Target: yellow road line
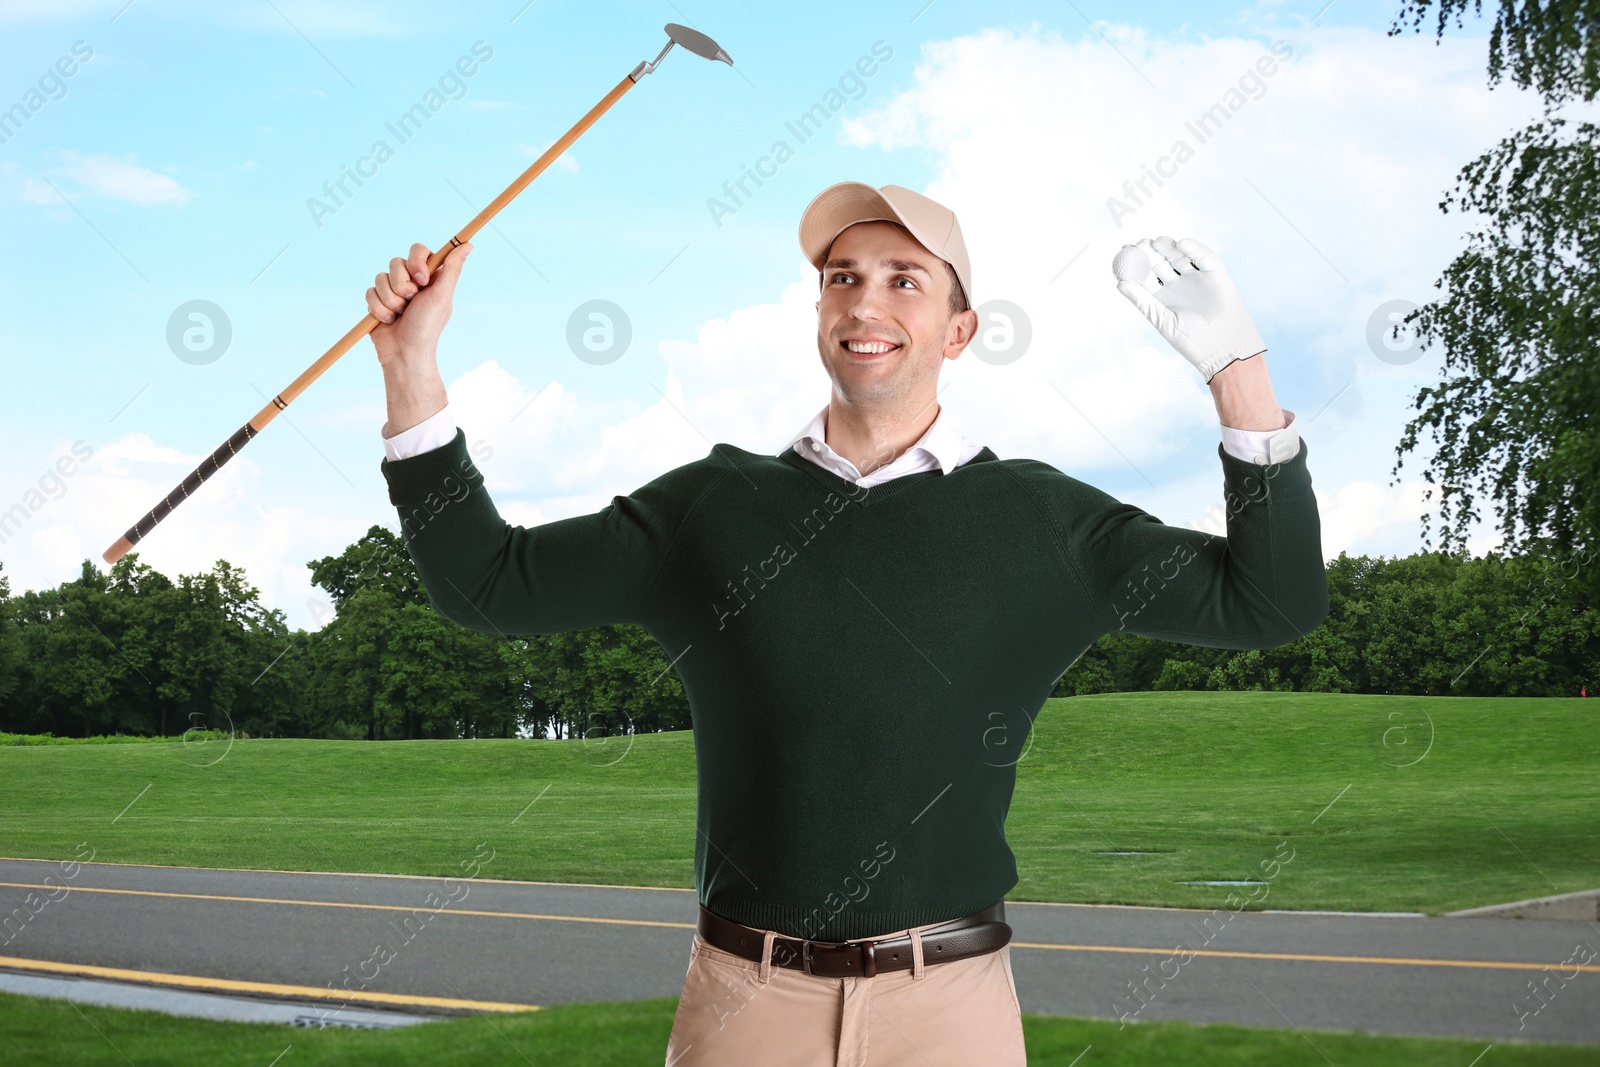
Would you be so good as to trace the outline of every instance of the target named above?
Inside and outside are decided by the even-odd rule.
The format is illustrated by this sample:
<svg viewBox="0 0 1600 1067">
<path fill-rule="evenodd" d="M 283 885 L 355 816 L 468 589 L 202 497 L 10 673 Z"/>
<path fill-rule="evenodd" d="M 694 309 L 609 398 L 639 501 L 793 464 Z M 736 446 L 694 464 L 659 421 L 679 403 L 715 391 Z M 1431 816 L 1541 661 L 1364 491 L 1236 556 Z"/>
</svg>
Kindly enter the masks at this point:
<svg viewBox="0 0 1600 1067">
<path fill-rule="evenodd" d="M 660 927 L 696 930 L 696 923 L 451 908 L 436 909 L 414 906 L 251 897 L 94 887 L 71 887 L 0 881 L 0 886 L 85 893 L 314 907 L 407 912 L 429 911 L 433 914 Z M 1600 973 L 1600 964 L 1546 963 L 1515 961 L 1484 961 L 1423 958 L 1363 956 L 1182 949 L 1191 956 L 1246 959 L 1417 966 L 1461 967 L 1479 969 L 1540 970 L 1550 967 L 1577 967 L 1580 972 Z M 1085 945 L 1010 941 L 1014 947 L 1053 950 L 1177 956 L 1179 949 L 1108 945 Z"/>
<path fill-rule="evenodd" d="M 360 991 L 352 991 L 301 985 L 255 982 L 145 971 L 4 956 L 0 956 L 0 967 L 31 972 L 73 975 L 178 987 L 185 989 L 317 998 L 323 1000 L 399 1006 L 449 1008 L 490 1012 L 520 1012 L 541 1010 L 539 1005 Z"/>
<path fill-rule="evenodd" d="M 1484 969 L 1541 970 L 1547 968 L 1577 967 L 1580 971 L 1600 973 L 1600 965 L 1588 965 L 1573 963 L 1545 963 L 1510 961 L 1481 961 L 1422 958 L 1357 956 L 1210 950 L 1194 950 L 1185 948 L 1180 951 L 1191 956 L 1254 959 L 1420 966 L 1458 967 Z M 1009 943 L 1017 947 L 1077 951 L 1146 954 L 1173 956 L 1181 954 L 1179 949 L 1115 946 L 1038 943 L 1013 941 Z"/>
<path fill-rule="evenodd" d="M 388 905 L 372 903 L 302 900 L 94 887 L 81 887 L 0 881 L 0 886 L 80 893 L 92 893 L 167 898 L 368 910 L 382 910 L 402 912 L 427 911 L 435 914 L 510 918 L 695 929 L 696 923 L 610 918 L 487 910 L 461 909 L 452 907 L 432 908 L 422 905 Z"/>
</svg>

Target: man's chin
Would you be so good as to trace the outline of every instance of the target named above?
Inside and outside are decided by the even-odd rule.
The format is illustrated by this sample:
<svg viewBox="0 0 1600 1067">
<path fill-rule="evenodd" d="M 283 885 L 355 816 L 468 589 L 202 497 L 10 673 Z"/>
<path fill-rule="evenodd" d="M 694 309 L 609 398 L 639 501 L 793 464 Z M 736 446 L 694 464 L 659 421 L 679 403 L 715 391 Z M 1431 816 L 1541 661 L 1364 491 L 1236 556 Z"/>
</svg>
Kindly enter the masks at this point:
<svg viewBox="0 0 1600 1067">
<path fill-rule="evenodd" d="M 846 368 L 841 374 L 837 369 L 830 372 L 835 394 L 853 406 L 865 408 L 878 408 L 896 403 L 905 391 L 898 375 L 882 373 L 879 368 L 869 367 Z"/>
</svg>

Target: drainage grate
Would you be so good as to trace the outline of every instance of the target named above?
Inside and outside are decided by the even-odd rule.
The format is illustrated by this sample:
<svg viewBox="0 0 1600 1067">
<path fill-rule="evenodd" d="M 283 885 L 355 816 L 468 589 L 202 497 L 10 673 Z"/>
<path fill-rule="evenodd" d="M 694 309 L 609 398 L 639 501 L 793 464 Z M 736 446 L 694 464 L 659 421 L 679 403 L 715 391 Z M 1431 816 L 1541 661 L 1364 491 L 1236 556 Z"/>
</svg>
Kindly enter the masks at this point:
<svg viewBox="0 0 1600 1067">
<path fill-rule="evenodd" d="M 325 1029 L 331 1027 L 366 1029 L 389 1029 L 383 1023 L 352 1020 L 333 1019 L 320 1016 L 300 1015 L 290 1020 L 290 1025 L 305 1028 Z"/>
</svg>

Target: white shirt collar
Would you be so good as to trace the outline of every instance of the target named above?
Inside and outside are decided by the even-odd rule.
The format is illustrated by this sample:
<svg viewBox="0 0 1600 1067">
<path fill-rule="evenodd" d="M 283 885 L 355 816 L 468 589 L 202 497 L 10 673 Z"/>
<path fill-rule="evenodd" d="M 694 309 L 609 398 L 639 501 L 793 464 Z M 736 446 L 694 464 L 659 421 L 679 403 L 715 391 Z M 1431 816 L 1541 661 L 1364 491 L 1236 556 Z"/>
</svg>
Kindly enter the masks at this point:
<svg viewBox="0 0 1600 1067">
<path fill-rule="evenodd" d="M 958 430 L 941 405 L 934 421 L 920 439 L 892 462 L 899 462 L 919 449 L 931 456 L 943 474 L 949 474 L 962 460 L 965 452 L 971 451 L 968 440 Z M 828 408 L 826 404 L 797 435 L 791 439 L 783 451 L 815 443 L 832 455 L 836 455 L 826 443 L 825 427 Z"/>
</svg>

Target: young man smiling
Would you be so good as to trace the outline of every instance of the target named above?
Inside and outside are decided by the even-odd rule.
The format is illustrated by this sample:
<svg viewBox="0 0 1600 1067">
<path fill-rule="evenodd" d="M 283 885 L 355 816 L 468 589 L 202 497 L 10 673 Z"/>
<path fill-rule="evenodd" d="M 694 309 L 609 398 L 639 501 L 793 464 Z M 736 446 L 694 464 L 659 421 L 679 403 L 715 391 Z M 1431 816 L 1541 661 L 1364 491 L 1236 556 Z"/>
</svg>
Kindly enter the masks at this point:
<svg viewBox="0 0 1600 1067">
<path fill-rule="evenodd" d="M 1328 601 L 1316 501 L 1292 414 L 1278 409 L 1262 356 L 1266 348 L 1216 257 L 1195 240 L 1145 239 L 1117 254 L 1118 289 L 1209 382 L 1223 426 L 1219 451 L 1228 510 L 1226 538 L 1168 525 L 1038 460 L 1001 458 L 958 433 L 936 402 L 937 371 L 974 337 L 970 260 L 954 213 L 908 188 L 842 182 L 818 194 L 800 220 L 800 247 L 820 273 L 817 346 L 832 387 L 828 403 L 777 456 L 722 444 L 595 512 L 524 529 L 500 518 L 449 412 L 434 353 L 469 244 L 453 251 L 430 280 L 421 244 L 375 279 L 367 304 L 383 323 L 371 333 L 389 395 L 382 472 L 431 603 L 448 619 L 487 633 L 540 634 L 623 622 L 643 626 L 660 642 L 690 697 L 698 778 L 694 872 L 700 912 L 666 1058 L 675 1067 L 1026 1063 L 1003 900 L 1018 878 L 1003 827 L 1031 720 L 1072 662 L 1101 635 L 1116 629 L 1219 648 L 1270 648 L 1301 637 L 1325 618 Z M 730 597 L 741 622 L 725 625 Z"/>
</svg>

